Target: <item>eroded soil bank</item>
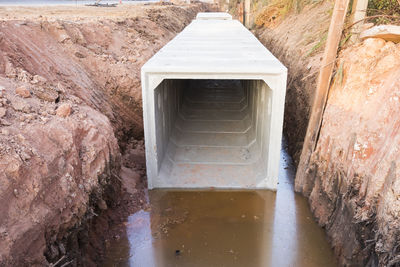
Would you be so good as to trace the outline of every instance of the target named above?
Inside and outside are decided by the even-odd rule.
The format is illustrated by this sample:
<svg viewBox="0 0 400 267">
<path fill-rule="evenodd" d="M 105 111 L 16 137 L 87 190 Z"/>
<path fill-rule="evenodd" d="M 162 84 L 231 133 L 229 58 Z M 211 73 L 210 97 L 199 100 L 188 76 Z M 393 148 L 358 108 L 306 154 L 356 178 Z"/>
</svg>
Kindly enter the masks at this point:
<svg viewBox="0 0 400 267">
<path fill-rule="evenodd" d="M 348 48 L 341 53 L 338 65 L 342 74 L 336 76 L 330 93 L 316 150 L 313 154 L 310 165 L 307 171 L 308 175 L 306 180 L 296 182 L 296 188 L 309 198 L 311 207 L 320 224 L 326 228 L 336 252 L 340 257 L 342 265 L 381 266 L 398 266 L 400 262 L 400 182 L 398 165 L 400 136 L 399 130 L 400 70 L 400 45 L 380 39 L 368 39 L 361 44 Z"/>
<path fill-rule="evenodd" d="M 334 75 L 334 81 L 331 87 L 319 140 L 304 181 L 296 181 L 296 190 L 308 197 L 310 206 L 319 224 L 325 228 L 341 264 L 347 266 L 398 266 L 400 262 L 400 180 L 397 165 L 399 137 L 399 115 L 400 73 L 400 63 L 399 45 L 379 39 L 369 39 L 364 42 L 342 48 Z M 285 111 L 285 134 L 288 138 L 290 152 L 298 161 L 305 133 L 319 66 L 329 23 L 333 1 L 325 1 L 307 6 L 298 14 L 292 13 L 279 23 L 269 22 L 270 28 L 260 28 L 254 30 L 261 40 L 289 69 L 288 89 Z"/>
<path fill-rule="evenodd" d="M 0 266 L 42 266 L 51 263 L 92 266 L 101 260 L 108 236 L 119 236 L 110 230 L 112 225 L 142 205 L 144 167 L 143 141 L 136 141 L 143 136 L 140 77 L 140 67 L 144 62 L 194 18 L 197 13 L 212 8 L 204 4 L 178 5 L 121 6 L 114 8 L 74 7 L 50 7 L 22 8 L 6 7 L 0 8 L 0 128 L 0 222 Z"/>
</svg>

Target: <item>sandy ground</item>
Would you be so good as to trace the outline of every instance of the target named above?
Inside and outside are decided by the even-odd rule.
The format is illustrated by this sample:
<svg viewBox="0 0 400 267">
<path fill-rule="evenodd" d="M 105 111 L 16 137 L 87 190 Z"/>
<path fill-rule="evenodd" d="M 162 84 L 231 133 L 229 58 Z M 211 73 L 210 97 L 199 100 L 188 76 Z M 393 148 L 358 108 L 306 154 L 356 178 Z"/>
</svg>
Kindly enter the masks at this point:
<svg viewBox="0 0 400 267">
<path fill-rule="evenodd" d="M 50 6 L 0 6 L 0 16 L 2 20 L 27 20 L 48 19 L 52 21 L 58 20 L 81 21 L 111 19 L 117 20 L 127 18 L 133 18 L 144 14 L 146 10 L 162 9 L 166 7 L 156 3 L 153 4 L 139 4 L 135 5 L 129 4 L 124 4 L 113 7 L 93 7 L 80 5 L 78 6 L 72 5 Z M 181 4 L 178 6 L 185 6 L 185 4 Z"/>
</svg>

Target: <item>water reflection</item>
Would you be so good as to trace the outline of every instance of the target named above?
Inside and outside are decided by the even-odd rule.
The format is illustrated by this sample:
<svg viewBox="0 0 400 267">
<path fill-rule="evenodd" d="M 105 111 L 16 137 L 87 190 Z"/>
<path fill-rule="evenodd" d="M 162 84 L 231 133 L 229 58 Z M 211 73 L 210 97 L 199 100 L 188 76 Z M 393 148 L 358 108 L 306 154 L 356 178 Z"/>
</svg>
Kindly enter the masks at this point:
<svg viewBox="0 0 400 267">
<path fill-rule="evenodd" d="M 283 149 L 281 156 L 281 165 L 278 192 L 264 190 L 248 191 L 227 191 L 153 190 L 149 192 L 150 212 L 141 211 L 130 216 L 126 225 L 127 236 L 112 244 L 104 266 L 186 266 L 227 266 L 231 267 L 240 266 L 252 267 L 261 266 L 336 266 L 336 262 L 323 232 L 313 220 L 305 199 L 293 193 L 293 170 L 290 159 Z"/>
<path fill-rule="evenodd" d="M 278 189 L 276 193 L 276 202 L 273 208 L 274 209 L 273 232 L 273 243 L 269 260 L 269 266 L 299 266 L 298 263 L 303 261 L 302 259 L 296 260 L 300 255 L 298 255 L 298 248 L 306 244 L 301 244 L 301 240 L 298 240 L 298 230 L 299 223 L 296 216 L 298 207 L 298 203 L 295 201 L 295 197 L 293 181 L 294 173 L 292 163 L 290 158 L 285 150 L 282 150 L 281 153 Z M 309 210 L 305 206 L 306 211 L 299 210 L 299 212 L 305 212 Z M 300 266 L 321 266 L 319 265 L 303 265 Z"/>
</svg>

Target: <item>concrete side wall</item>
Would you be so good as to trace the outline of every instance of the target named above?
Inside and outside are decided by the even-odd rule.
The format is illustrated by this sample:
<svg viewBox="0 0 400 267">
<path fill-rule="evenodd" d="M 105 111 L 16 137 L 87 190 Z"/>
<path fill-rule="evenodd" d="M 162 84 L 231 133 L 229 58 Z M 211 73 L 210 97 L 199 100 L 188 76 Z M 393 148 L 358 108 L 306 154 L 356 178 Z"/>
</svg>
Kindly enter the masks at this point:
<svg viewBox="0 0 400 267">
<path fill-rule="evenodd" d="M 156 144 L 158 152 L 157 155 L 157 166 L 159 171 L 165 155 L 169 141 L 171 133 L 175 126 L 176 117 L 181 103 L 182 93 L 185 84 L 184 80 L 165 80 L 155 89 L 154 98 L 154 102 L 156 106 L 155 110 L 156 136 Z"/>
<path fill-rule="evenodd" d="M 261 158 L 262 162 L 260 162 L 264 173 L 267 173 L 268 159 L 269 153 L 268 149 L 269 147 L 270 133 L 271 119 L 272 97 L 272 91 L 265 82 L 259 80 L 257 81 L 248 81 L 251 89 L 254 93 L 255 103 L 256 103 L 254 112 L 256 116 L 256 122 L 255 120 L 256 129 L 257 143 L 261 148 Z"/>
<path fill-rule="evenodd" d="M 260 160 L 259 162 L 263 168 L 263 173 L 267 173 L 266 172 L 268 161 L 268 143 L 270 135 L 270 129 L 271 103 L 272 91 L 264 81 L 258 80 L 246 80 L 242 82 L 245 89 L 247 89 L 249 93 L 249 105 L 251 113 L 252 126 L 250 130 L 251 132 L 249 142 L 252 146 L 256 146 L 261 148 Z"/>
</svg>

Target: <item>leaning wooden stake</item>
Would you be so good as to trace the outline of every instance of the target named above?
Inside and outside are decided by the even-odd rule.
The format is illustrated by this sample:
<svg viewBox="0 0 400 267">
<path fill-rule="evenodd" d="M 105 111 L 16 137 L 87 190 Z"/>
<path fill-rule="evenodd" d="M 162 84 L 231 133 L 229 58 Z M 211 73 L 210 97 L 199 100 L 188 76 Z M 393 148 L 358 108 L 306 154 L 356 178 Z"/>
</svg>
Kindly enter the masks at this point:
<svg viewBox="0 0 400 267">
<path fill-rule="evenodd" d="M 243 14 L 244 20 L 244 26 L 248 28 L 252 27 L 251 26 L 250 22 L 251 8 L 251 0 L 244 0 L 244 16 Z"/>
<path fill-rule="evenodd" d="M 345 19 L 350 0 L 336 0 L 328 33 L 326 45 L 317 83 L 317 86 L 309 122 L 300 160 L 296 175 L 295 186 L 295 191 L 308 194 L 308 188 L 306 179 L 307 175 L 306 173 L 309 163 L 311 155 L 314 150 L 321 125 L 322 117 L 328 95 L 332 74 L 343 29 Z"/>
<path fill-rule="evenodd" d="M 239 20 L 243 25 L 244 21 L 244 4 L 242 1 L 238 3 L 238 16 Z"/>
</svg>

